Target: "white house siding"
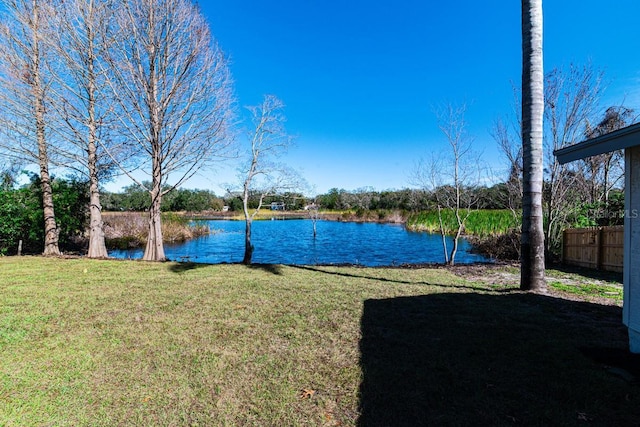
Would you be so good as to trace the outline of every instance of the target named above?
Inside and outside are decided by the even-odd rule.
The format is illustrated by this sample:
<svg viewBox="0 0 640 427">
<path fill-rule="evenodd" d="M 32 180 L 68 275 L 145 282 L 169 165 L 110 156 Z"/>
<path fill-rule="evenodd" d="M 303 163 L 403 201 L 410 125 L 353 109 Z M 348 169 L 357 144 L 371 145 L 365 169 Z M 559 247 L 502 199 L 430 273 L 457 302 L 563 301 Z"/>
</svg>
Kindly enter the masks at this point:
<svg viewBox="0 0 640 427">
<path fill-rule="evenodd" d="M 624 296 L 623 321 L 629 330 L 630 351 L 634 353 L 640 353 L 640 146 L 625 149 L 625 229 L 624 272 Z"/>
</svg>

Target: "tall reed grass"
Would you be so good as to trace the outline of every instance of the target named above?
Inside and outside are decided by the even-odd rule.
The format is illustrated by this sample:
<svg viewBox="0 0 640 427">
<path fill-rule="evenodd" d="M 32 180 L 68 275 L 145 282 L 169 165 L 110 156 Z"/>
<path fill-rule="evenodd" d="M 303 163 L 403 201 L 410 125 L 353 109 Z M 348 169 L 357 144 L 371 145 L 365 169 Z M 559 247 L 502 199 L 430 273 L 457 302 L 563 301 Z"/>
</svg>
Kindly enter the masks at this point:
<svg viewBox="0 0 640 427">
<path fill-rule="evenodd" d="M 104 228 L 106 243 L 108 247 L 125 249 L 143 246 L 146 244 L 148 233 L 148 214 L 143 212 L 107 212 L 103 214 Z M 182 215 L 175 213 L 162 213 L 162 229 L 164 242 L 180 242 L 204 235 L 209 234 L 210 230 L 208 226 L 200 224 L 190 221 Z"/>
<path fill-rule="evenodd" d="M 506 233 L 520 225 L 520 218 L 516 218 L 510 210 L 475 210 L 470 212 L 469 216 L 465 223 L 465 234 L 480 237 L 497 235 Z M 424 231 L 436 233 L 440 233 L 440 223 L 437 211 L 424 211 L 409 216 L 406 225 L 408 229 L 416 231 Z M 456 222 L 454 211 L 450 209 L 443 209 L 441 212 L 444 229 L 446 234 L 453 234 L 457 229 L 457 220 Z"/>
</svg>

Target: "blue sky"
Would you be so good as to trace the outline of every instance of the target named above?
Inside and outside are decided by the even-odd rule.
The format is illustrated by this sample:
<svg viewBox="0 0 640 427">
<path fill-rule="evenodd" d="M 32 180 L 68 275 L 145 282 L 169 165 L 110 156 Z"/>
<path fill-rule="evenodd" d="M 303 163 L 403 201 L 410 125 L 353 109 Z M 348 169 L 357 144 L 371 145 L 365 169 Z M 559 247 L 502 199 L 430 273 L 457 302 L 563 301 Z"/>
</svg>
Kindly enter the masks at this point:
<svg viewBox="0 0 640 427">
<path fill-rule="evenodd" d="M 521 69 L 521 19 L 520 2 L 513 0 L 460 1 L 284 0 L 200 1 L 218 43 L 229 56 L 239 106 L 259 104 L 264 94 L 275 94 L 286 104 L 287 128 L 297 139 L 286 159 L 321 194 L 334 187 L 350 190 L 367 187 L 383 190 L 411 187 L 409 177 L 417 159 L 445 149 L 446 142 L 438 129 L 433 107 L 447 103 L 467 104 L 466 122 L 476 150 L 483 152 L 484 159 L 498 174 L 504 167 L 489 131 L 496 117 L 513 114 L 513 84 L 519 86 Z M 621 104 L 640 110 L 640 28 L 637 24 L 640 2 L 636 0 L 545 0 L 544 5 L 545 32 L 544 39 L 545 69 L 591 62 L 595 68 L 604 70 L 607 83 L 604 104 Z M 190 188 L 208 188 L 221 195 L 225 184 L 234 180 L 233 169 L 204 170 L 185 185 Z"/>
</svg>

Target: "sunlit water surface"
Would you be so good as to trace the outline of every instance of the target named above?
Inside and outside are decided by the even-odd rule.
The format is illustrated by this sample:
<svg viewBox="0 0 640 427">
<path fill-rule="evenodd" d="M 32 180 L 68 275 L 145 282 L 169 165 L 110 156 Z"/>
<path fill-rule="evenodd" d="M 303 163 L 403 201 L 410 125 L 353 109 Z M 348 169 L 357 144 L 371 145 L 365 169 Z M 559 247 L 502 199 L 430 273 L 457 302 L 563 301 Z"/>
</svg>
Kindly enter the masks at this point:
<svg viewBox="0 0 640 427">
<path fill-rule="evenodd" d="M 408 231 L 401 225 L 389 224 L 317 221 L 317 236 L 313 238 L 313 225 L 311 220 L 267 220 L 254 222 L 252 229 L 252 242 L 255 248 L 253 256 L 253 263 L 303 265 L 332 264 L 356 264 L 366 266 L 386 266 L 406 264 L 435 263 L 444 263 L 442 241 L 440 235 Z M 214 233 L 176 245 L 165 244 L 165 252 L 168 260 L 204 263 L 232 263 L 241 262 L 244 254 L 244 221 L 213 220 L 206 222 Z M 467 240 L 461 240 L 455 263 L 490 262 L 486 257 L 468 252 L 471 248 Z M 143 249 L 109 251 L 110 257 L 142 259 Z M 452 242 L 449 238 L 447 247 L 451 248 Z"/>
</svg>

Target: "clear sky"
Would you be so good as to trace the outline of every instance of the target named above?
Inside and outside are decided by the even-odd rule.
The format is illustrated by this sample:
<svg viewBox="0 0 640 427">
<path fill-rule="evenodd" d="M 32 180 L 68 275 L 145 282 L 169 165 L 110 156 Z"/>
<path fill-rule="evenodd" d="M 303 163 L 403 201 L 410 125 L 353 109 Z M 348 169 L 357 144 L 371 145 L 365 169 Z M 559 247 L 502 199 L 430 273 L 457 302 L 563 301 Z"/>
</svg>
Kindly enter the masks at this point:
<svg viewBox="0 0 640 427">
<path fill-rule="evenodd" d="M 521 3 L 515 0 L 455 1 L 399 0 L 394 2 L 370 0 L 256 0 L 204 1 L 200 3 L 219 45 L 230 56 L 238 106 L 259 104 L 266 93 L 277 95 L 286 105 L 287 129 L 298 138 L 286 159 L 321 194 L 334 187 L 352 190 L 370 186 L 377 190 L 410 188 L 410 173 L 419 157 L 430 158 L 431 152 L 445 149 L 446 142 L 438 129 L 433 107 L 447 103 L 467 104 L 466 122 L 476 148 L 484 153 L 484 160 L 499 172 L 503 165 L 489 131 L 496 117 L 513 114 L 513 85 L 519 86 L 521 77 Z M 604 104 L 621 104 L 640 110 L 640 26 L 636 23 L 640 13 L 640 0 L 544 0 L 544 69 L 591 62 L 595 68 L 604 70 L 607 84 Z M 232 170 L 202 171 L 185 186 L 191 188 L 207 188 L 224 195 L 223 184 L 234 180 Z"/>
</svg>

